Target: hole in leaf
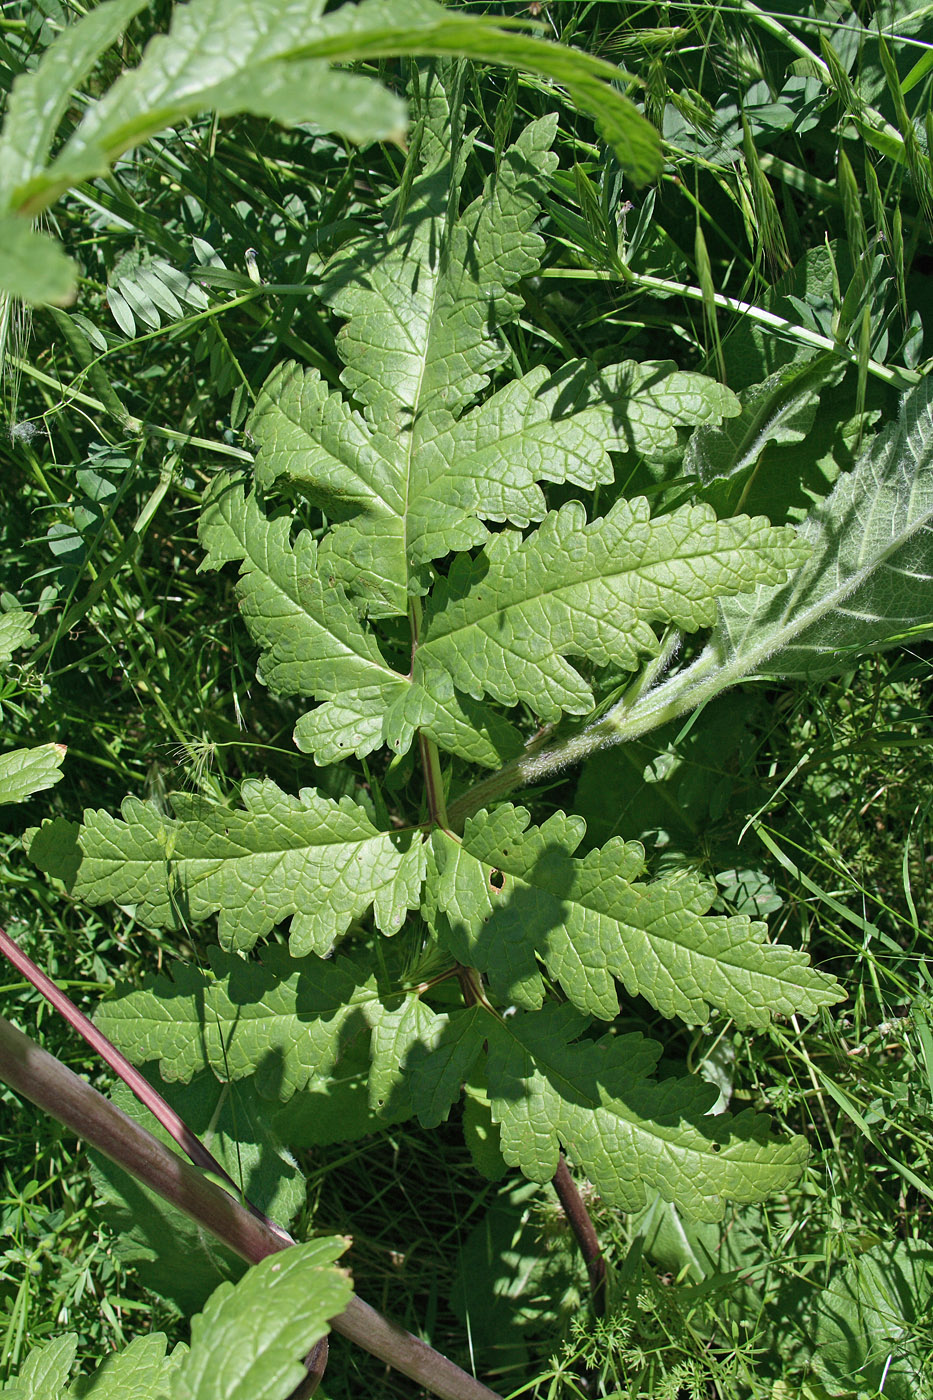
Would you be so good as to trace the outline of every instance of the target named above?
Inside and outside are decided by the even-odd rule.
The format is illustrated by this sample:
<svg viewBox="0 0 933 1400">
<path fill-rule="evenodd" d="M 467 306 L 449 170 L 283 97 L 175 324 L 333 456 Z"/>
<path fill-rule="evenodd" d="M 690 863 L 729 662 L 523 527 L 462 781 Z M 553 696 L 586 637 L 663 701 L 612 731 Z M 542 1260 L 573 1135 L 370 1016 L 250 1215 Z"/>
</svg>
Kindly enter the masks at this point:
<svg viewBox="0 0 933 1400">
<path fill-rule="evenodd" d="M 491 887 L 497 890 L 501 890 L 504 886 L 505 880 L 504 875 L 501 871 L 493 869 L 490 873 L 489 878 L 489 883 Z"/>
</svg>

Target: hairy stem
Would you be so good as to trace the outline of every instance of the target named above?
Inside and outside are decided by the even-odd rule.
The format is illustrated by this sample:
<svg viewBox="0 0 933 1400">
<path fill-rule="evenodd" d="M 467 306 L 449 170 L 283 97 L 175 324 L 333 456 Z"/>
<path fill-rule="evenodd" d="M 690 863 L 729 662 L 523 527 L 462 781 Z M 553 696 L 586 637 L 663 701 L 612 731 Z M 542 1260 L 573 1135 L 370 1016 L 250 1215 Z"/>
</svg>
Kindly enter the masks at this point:
<svg viewBox="0 0 933 1400">
<path fill-rule="evenodd" d="M 21 1032 L 0 1017 L 0 1076 L 15 1090 L 71 1129 L 74 1133 L 199 1224 L 244 1260 L 254 1264 L 294 1243 L 288 1235 L 251 1215 L 237 1200 L 181 1158 Z M 444 1400 L 498 1400 L 495 1393 L 456 1366 L 451 1361 L 393 1323 L 356 1296 L 340 1316 L 330 1320 L 331 1327 Z"/>
<path fill-rule="evenodd" d="M 647 693 L 640 686 L 634 699 L 629 693 L 606 713 L 586 727 L 546 747 L 534 749 L 529 745 L 526 751 L 472 787 L 451 803 L 448 815 L 455 830 L 466 818 L 517 789 L 546 779 L 566 768 L 584 761 L 599 750 L 632 740 L 689 712 L 743 679 L 754 670 L 754 662 L 743 661 L 726 669 L 711 648 L 707 648 L 693 663 Z"/>
</svg>

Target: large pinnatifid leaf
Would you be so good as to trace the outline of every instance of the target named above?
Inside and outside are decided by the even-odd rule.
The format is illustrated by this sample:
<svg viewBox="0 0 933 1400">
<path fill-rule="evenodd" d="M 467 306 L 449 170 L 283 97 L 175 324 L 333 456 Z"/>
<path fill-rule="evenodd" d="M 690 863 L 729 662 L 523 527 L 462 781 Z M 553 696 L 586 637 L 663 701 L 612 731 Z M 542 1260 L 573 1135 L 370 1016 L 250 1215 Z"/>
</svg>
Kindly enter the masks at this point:
<svg viewBox="0 0 933 1400">
<path fill-rule="evenodd" d="M 766 926 L 742 916 L 710 915 L 715 889 L 685 869 L 648 883 L 644 849 L 639 843 L 613 839 L 581 860 L 572 857 L 585 832 L 584 820 L 557 812 L 540 827 L 530 826 L 528 811 L 506 803 L 467 822 L 462 841 L 441 830 L 433 835 L 434 863 L 428 900 L 445 915 L 441 935 L 455 958 L 487 973 L 499 998 L 529 1008 L 542 1006 L 546 990 L 538 959 L 580 1010 L 612 1021 L 618 1012 L 617 978 L 631 995 L 642 995 L 666 1016 L 703 1024 L 712 1004 L 744 1026 L 765 1026 L 773 1014 L 812 1014 L 843 995 L 834 979 L 811 968 L 805 953 L 765 942 Z"/>
<path fill-rule="evenodd" d="M 783 1188 L 799 1174 L 808 1154 L 803 1138 L 773 1138 L 767 1117 L 753 1114 L 706 1116 L 716 1097 L 716 1089 L 696 1077 L 656 1080 L 651 1075 L 662 1048 L 638 1034 L 582 1039 L 589 1023 L 573 1007 L 550 1005 L 532 1014 L 515 1013 L 500 1019 L 477 1007 L 442 1018 L 424 1047 L 416 1047 L 412 1056 L 412 1100 L 425 1124 L 440 1122 L 475 1063 L 485 1053 L 488 1093 L 504 1159 L 534 1180 L 545 1182 L 554 1175 L 562 1146 L 608 1202 L 628 1211 L 638 1210 L 653 1190 L 699 1219 L 720 1219 L 727 1200 L 755 1201 Z"/>
<path fill-rule="evenodd" d="M 470 140 L 455 130 L 447 94 L 435 78 L 417 95 L 423 112 L 415 144 L 421 157 L 402 208 L 388 206 L 389 228 L 343 246 L 322 272 L 322 297 L 345 322 L 338 338 L 350 401 L 311 371 L 281 365 L 267 382 L 250 423 L 259 490 L 272 492 L 285 477 L 326 515 L 328 526 L 319 541 L 304 531 L 292 542 L 289 525 L 234 480 L 219 478 L 209 489 L 199 528 L 208 568 L 238 562 L 240 611 L 262 651 L 259 676 L 276 691 L 320 701 L 296 726 L 295 741 L 320 763 L 369 754 L 383 743 L 402 755 L 418 733 L 463 759 L 496 768 L 519 754 L 523 740 L 486 697 L 551 720 L 593 709 L 594 691 L 568 658 L 632 670 L 659 650 L 656 629 L 671 624 L 691 631 L 714 623 L 716 598 L 784 578 L 804 555 L 792 532 L 772 529 L 764 519 L 718 521 L 705 505 L 652 520 L 647 502 L 617 500 L 605 517 L 590 523 L 576 501 L 549 515 L 540 482 L 571 483 L 589 491 L 612 482 L 609 448 L 663 457 L 686 424 L 717 422 L 739 407 L 733 396 L 709 379 L 660 366 L 574 364 L 561 376 L 536 367 L 482 398 L 509 351 L 498 330 L 519 312 L 516 282 L 536 269 L 544 246 L 533 225 L 552 158 L 553 120 L 534 121 L 501 156 L 478 198 L 459 209 Z M 379 642 L 380 621 L 394 615 L 408 617 L 411 644 Z M 430 563 L 454 551 L 456 560 L 436 583 Z M 511 526 L 490 536 L 490 523 Z"/>
<path fill-rule="evenodd" d="M 396 1082 L 406 1053 L 400 1039 L 413 994 L 395 993 L 375 972 L 348 955 L 326 960 L 310 955 L 294 960 L 282 948 L 268 948 L 260 965 L 213 948 L 210 953 L 210 973 L 182 964 L 173 965 L 171 978 L 161 973 L 144 987 L 100 1004 L 95 1022 L 134 1063 L 159 1062 L 165 1079 L 189 1081 L 206 1070 L 223 1083 L 255 1078 L 257 1090 L 269 1100 L 290 1101 L 297 1092 L 331 1090 L 348 1063 L 355 1073 L 361 1058 L 369 1069 L 374 1033 L 390 1057 L 387 1068 L 380 1068 L 380 1082 L 371 1084 L 373 1109 L 406 1108 L 393 1102 L 387 1085 L 393 1065 Z M 320 1098 L 321 1140 L 331 1140 L 325 1119 L 339 1118 L 340 1107 Z"/>
<path fill-rule="evenodd" d="M 515 284 L 536 270 L 545 246 L 533 227 L 548 175 L 557 163 L 550 149 L 557 123 L 552 116 L 530 124 L 504 153 L 480 194 L 460 212 L 457 207 L 464 160 L 452 145 L 447 95 L 434 83 L 425 96 L 421 143 L 423 166 L 400 217 L 388 229 L 343 247 L 324 270 L 321 296 L 345 322 L 338 341 L 346 365 L 341 380 L 359 408 L 354 409 L 313 372 L 284 365 L 268 381 L 248 426 L 259 447 L 257 478 L 264 487 L 285 473 L 338 524 L 323 544 L 322 565 L 374 616 L 407 613 L 411 583 L 430 560 L 486 542 L 486 520 L 524 526 L 544 516 L 546 505 L 538 480 L 571 481 L 588 488 L 612 480 L 598 410 L 559 411 L 557 389 L 545 389 L 546 371 L 533 370 L 466 412 L 509 354 L 499 330 L 517 315 L 522 303 Z"/>
<path fill-rule="evenodd" d="M 380 831 L 349 797 L 336 802 L 308 788 L 292 798 L 268 780 L 243 784 L 241 808 L 230 808 L 187 794 L 174 797 L 175 817 L 168 817 L 155 804 L 128 797 L 118 819 L 103 811 L 88 811 L 77 838 L 78 854 L 65 843 L 51 847 L 40 835 L 32 838 L 45 870 L 72 882 L 75 895 L 93 904 L 108 902 L 135 906 L 138 917 L 159 927 L 183 928 L 218 912 L 221 943 L 228 948 L 247 949 L 290 916 L 292 952 L 327 951 L 353 921 L 373 908 L 377 926 L 387 935 L 398 931 L 409 909 L 417 906 L 423 877 L 424 853 L 419 832 Z"/>
<path fill-rule="evenodd" d="M 501 720 L 469 703 L 489 694 L 510 706 L 523 701 L 544 720 L 588 712 L 594 704 L 591 686 L 565 658 L 569 655 L 632 669 L 659 649 L 652 623 L 670 623 L 691 630 L 714 623 L 716 598 L 754 587 L 757 580 L 783 578 L 806 554 L 792 529 L 773 529 L 764 518 L 718 520 L 707 506 L 687 507 L 652 520 L 646 499 L 618 500 L 607 515 L 587 526 L 583 507 L 575 501 L 550 514 L 528 538 L 513 530 L 501 531 L 478 557 L 459 556 L 429 598 L 411 675 L 393 669 L 382 654 L 371 626 L 360 619 L 308 531 L 291 544 L 288 518 L 270 519 L 239 484 L 221 481 L 214 485 L 201 520 L 201 541 L 208 553 L 203 568 L 240 561 L 239 601 L 245 621 L 263 651 L 259 674 L 275 691 L 313 697 L 325 703 L 299 723 L 295 738 L 321 761 L 340 755 L 368 753 L 382 741 L 404 753 L 419 728 L 442 747 L 491 765 L 517 751 L 517 733 Z"/>
<path fill-rule="evenodd" d="M 643 1204 L 646 1190 L 656 1190 L 700 1218 L 720 1218 L 725 1199 L 757 1200 L 787 1184 L 799 1171 L 806 1154 L 802 1139 L 772 1139 L 765 1119 L 746 1113 L 734 1119 L 706 1117 L 717 1091 L 700 1078 L 657 1081 L 651 1076 L 661 1047 L 637 1035 L 589 1040 L 587 1019 L 569 1005 L 503 1016 L 482 1005 L 445 1014 L 431 1009 L 417 990 L 393 990 L 347 958 L 291 960 L 271 949 L 261 969 L 224 954 L 213 957 L 213 978 L 195 969 L 176 968 L 174 985 L 165 979 L 103 1005 L 97 1023 L 133 1060 L 161 1060 L 165 1073 L 187 1078 L 204 1070 L 205 1056 L 216 1073 L 235 1079 L 255 1075 L 258 1089 L 286 1098 L 335 1073 L 342 1057 L 363 1040 L 369 1042 L 371 1104 L 391 1117 L 409 1103 L 426 1127 L 442 1122 L 475 1067 L 485 1064 L 487 1091 L 506 1161 L 537 1181 L 554 1174 L 561 1145 L 581 1165 L 608 1201 L 630 1211 Z M 275 1119 L 288 1142 L 288 1102 Z"/>
</svg>

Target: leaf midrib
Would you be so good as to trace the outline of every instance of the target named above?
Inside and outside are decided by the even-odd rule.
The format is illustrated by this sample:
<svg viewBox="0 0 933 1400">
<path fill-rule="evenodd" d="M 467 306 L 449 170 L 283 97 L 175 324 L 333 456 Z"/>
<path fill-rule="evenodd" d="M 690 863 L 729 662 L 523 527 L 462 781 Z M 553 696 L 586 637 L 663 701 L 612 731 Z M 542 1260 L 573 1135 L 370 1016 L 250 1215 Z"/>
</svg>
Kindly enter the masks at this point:
<svg viewBox="0 0 933 1400">
<path fill-rule="evenodd" d="M 467 596 L 449 599 L 450 608 L 439 609 L 431 614 L 423 647 L 430 648 L 433 643 L 448 639 L 471 629 L 480 628 L 492 617 L 526 607 L 529 603 L 548 598 L 559 598 L 561 594 L 594 583 L 610 583 L 631 575 L 642 578 L 647 569 L 685 564 L 695 560 L 705 560 L 718 554 L 731 553 L 743 548 L 747 541 L 743 540 L 735 544 L 676 554 L 667 559 L 655 559 L 648 565 L 637 563 L 616 567 L 610 572 L 598 569 L 595 563 L 591 564 L 592 573 L 577 576 L 571 580 L 556 582 L 518 600 L 497 605 L 491 602 L 482 611 L 474 606 L 481 600 L 473 588 Z M 445 630 L 432 632 L 432 628 L 452 610 L 465 603 L 471 603 L 476 609 L 468 618 Z M 494 587 L 483 578 L 478 586 Z M 681 596 L 681 591 L 671 585 L 669 591 Z M 710 609 L 714 606 L 715 598 L 711 595 L 708 601 Z M 685 591 L 682 595 L 688 603 L 692 601 Z M 507 587 L 510 580 L 506 577 L 501 582 Z M 751 591 L 740 587 L 735 592 Z M 516 556 L 511 555 L 504 565 Z"/>
</svg>

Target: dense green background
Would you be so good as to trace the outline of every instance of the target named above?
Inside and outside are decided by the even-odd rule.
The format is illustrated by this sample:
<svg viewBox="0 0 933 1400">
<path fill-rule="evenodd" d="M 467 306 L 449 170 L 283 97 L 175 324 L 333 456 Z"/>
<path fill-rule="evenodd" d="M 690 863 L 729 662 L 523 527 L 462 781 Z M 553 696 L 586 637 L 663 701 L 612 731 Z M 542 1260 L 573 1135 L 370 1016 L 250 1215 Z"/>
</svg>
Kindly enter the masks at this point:
<svg viewBox="0 0 933 1400">
<path fill-rule="evenodd" d="M 773 935 L 803 945 L 847 986 L 849 1000 L 821 1023 L 746 1034 L 663 1033 L 671 1054 L 810 1138 L 812 1165 L 789 1197 L 694 1231 L 664 1211 L 638 1221 L 590 1204 L 615 1273 L 612 1315 L 596 1328 L 579 1309 L 586 1281 L 549 1189 L 479 1177 L 455 1122 L 428 1133 L 408 1125 L 304 1155 L 307 1223 L 354 1236 L 351 1262 L 361 1293 L 508 1393 L 578 1396 L 585 1366 L 604 1376 L 589 1393 L 653 1397 L 870 1395 L 919 1396 L 931 1384 L 930 1123 L 933 1094 L 933 979 L 929 957 L 931 759 L 927 644 L 892 651 L 821 685 L 740 686 L 686 724 L 602 756 L 531 796 L 537 820 L 575 799 L 593 845 L 617 834 L 644 839 L 657 869 L 682 861 L 719 874 L 723 907 L 769 915 Z M 195 950 L 118 912 L 75 907 L 28 864 L 20 836 L 52 811 L 75 819 L 86 806 L 116 809 L 126 792 L 162 800 L 175 787 L 227 796 L 241 779 L 262 772 L 294 791 L 310 777 L 290 738 L 299 707 L 273 698 L 254 680 L 255 652 L 237 616 L 231 577 L 197 574 L 196 503 L 218 463 L 249 454 L 244 418 L 269 368 L 288 355 L 336 377 L 335 330 L 306 283 L 308 263 L 372 222 L 403 174 L 404 152 L 243 120 L 200 120 L 168 132 L 56 206 L 52 224 L 84 271 L 77 303 L 66 311 L 8 312 L 4 345 L 2 587 L 40 612 L 40 650 L 2 680 L 4 744 L 67 743 L 63 782 L 23 807 L 5 808 L 0 867 L 2 923 L 88 1009 L 115 983 Z M 664 135 L 665 174 L 651 191 L 627 183 L 587 119 L 546 82 L 476 67 L 465 86 L 466 120 L 481 132 L 471 179 L 529 117 L 560 111 L 559 165 L 541 227 L 549 247 L 544 271 L 523 288 L 526 312 L 509 337 L 516 366 L 581 357 L 676 360 L 748 393 L 748 422 L 774 417 L 772 439 L 750 475 L 736 480 L 745 509 L 798 520 L 892 411 L 897 391 L 929 355 L 931 229 L 929 19 L 905 5 L 792 4 L 771 15 L 752 7 L 553 3 L 539 15 L 548 33 L 619 63 L 644 81 L 644 110 Z M 72 1139 L 4 1096 L 0 1377 L 13 1374 L 33 1343 L 69 1328 L 91 1358 L 156 1325 L 182 1337 L 186 1324 L 114 1250 L 112 1225 Z M 82 7 L 45 0 L 2 7 L 0 53 L 4 87 Z M 108 1080 L 12 972 L 3 979 L 4 1011 L 100 1086 Z M 363 1355 L 338 1344 L 322 1393 L 416 1394 Z M 627 458 L 623 481 L 670 505 L 697 492 L 683 445 L 662 465 Z M 105 62 L 89 91 L 100 91 L 168 16 L 156 2 Z M 168 487 L 138 540 L 133 526 L 160 483 Z M 754 320 L 756 308 L 785 318 L 785 338 Z M 657 1018 L 640 1003 L 628 1022 L 650 1033 Z M 464 5 L 464 9 L 527 15 L 520 5 Z M 142 435 L 120 429 L 124 410 L 149 425 Z M 401 89 L 406 65 L 384 66 L 382 78 Z M 819 355 L 812 334 L 838 342 L 836 354 Z M 270 287 L 250 282 L 247 248 Z"/>
</svg>

